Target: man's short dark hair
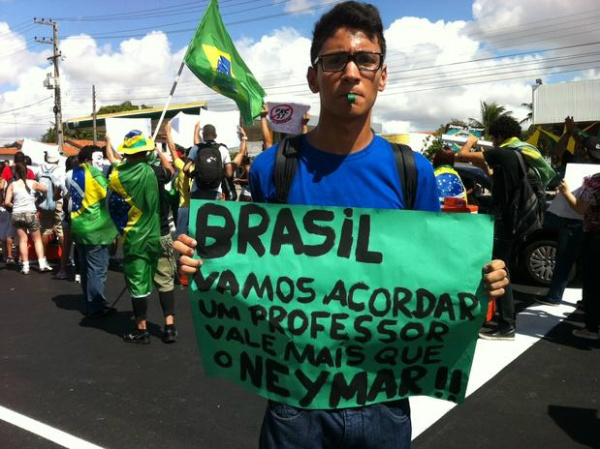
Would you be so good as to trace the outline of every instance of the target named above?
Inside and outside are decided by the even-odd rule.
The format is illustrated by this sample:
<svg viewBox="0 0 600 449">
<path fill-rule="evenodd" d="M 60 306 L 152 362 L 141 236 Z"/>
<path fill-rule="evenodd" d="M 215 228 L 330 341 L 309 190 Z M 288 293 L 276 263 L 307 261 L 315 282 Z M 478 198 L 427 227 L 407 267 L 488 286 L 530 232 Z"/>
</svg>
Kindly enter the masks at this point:
<svg viewBox="0 0 600 449">
<path fill-rule="evenodd" d="M 311 61 L 311 66 L 319 54 L 322 47 L 326 40 L 331 37 L 341 28 L 345 28 L 356 31 L 361 31 L 371 40 L 378 43 L 384 58 L 386 51 L 386 44 L 383 32 L 383 24 L 378 9 L 371 4 L 352 1 L 348 1 L 338 4 L 328 12 L 321 17 L 316 23 L 313 32 L 313 36 L 310 53 Z"/>
<path fill-rule="evenodd" d="M 217 138 L 215 137 L 217 136 L 215 127 L 212 125 L 208 124 L 204 126 L 202 131 L 203 137 L 203 139 L 205 135 L 213 138 Z"/>
<path fill-rule="evenodd" d="M 88 145 L 81 148 L 79 153 L 78 156 L 78 160 L 80 164 L 89 161 L 91 161 L 93 157 L 93 153 L 98 151 L 102 152 L 102 149 L 100 147 L 93 145 Z"/>
<path fill-rule="evenodd" d="M 521 127 L 517 121 L 513 117 L 509 116 L 501 116 L 492 122 L 489 127 L 489 135 L 494 138 L 499 138 L 505 140 L 514 137 L 521 138 Z"/>
</svg>

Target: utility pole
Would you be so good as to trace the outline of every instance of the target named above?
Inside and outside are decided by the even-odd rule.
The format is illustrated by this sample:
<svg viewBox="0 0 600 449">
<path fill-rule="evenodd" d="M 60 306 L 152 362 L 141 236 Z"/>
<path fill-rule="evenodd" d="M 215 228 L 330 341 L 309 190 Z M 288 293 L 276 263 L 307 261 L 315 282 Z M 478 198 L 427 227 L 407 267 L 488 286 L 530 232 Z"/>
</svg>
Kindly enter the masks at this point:
<svg viewBox="0 0 600 449">
<path fill-rule="evenodd" d="M 51 39 L 35 37 L 35 41 L 39 43 L 44 43 L 53 45 L 53 55 L 47 59 L 52 61 L 54 69 L 54 76 L 52 80 L 48 77 L 44 84 L 49 89 L 54 89 L 54 93 L 55 105 L 53 111 L 55 115 L 55 128 L 58 147 L 61 154 L 64 152 L 64 138 L 62 124 L 61 93 L 60 84 L 59 65 L 59 61 L 62 55 L 59 49 L 58 30 L 58 24 L 56 21 L 47 19 L 38 19 L 34 18 L 34 23 L 39 24 L 52 26 L 53 30 L 53 38 Z"/>
<path fill-rule="evenodd" d="M 93 106 L 93 110 L 92 114 L 93 118 L 93 145 L 96 146 L 97 144 L 97 132 L 96 111 L 96 96 L 95 85 L 93 85 L 92 88 Z"/>
</svg>

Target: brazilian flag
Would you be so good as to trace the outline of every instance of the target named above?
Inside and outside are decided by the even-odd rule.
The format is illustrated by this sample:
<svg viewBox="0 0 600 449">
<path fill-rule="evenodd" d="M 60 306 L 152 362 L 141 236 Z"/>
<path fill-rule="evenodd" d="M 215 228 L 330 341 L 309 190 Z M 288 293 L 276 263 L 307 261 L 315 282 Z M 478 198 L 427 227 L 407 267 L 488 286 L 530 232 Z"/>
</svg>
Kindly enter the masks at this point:
<svg viewBox="0 0 600 449">
<path fill-rule="evenodd" d="M 106 245 L 112 243 L 118 234 L 106 207 L 105 199 L 107 195 L 108 180 L 101 172 L 90 164 L 85 163 L 73 169 L 72 177 L 70 185 L 71 205 L 71 232 L 76 243 L 88 245 Z"/>
<path fill-rule="evenodd" d="M 156 175 L 148 163 L 140 161 L 136 162 L 131 162 L 126 159 L 113 167 L 109 180 L 109 187 L 111 191 L 108 204 L 110 215 L 122 237 L 124 260 L 124 277 L 132 298 L 145 297 L 152 292 L 152 282 L 156 269 L 160 246 L 159 197 L 159 190 Z"/>
<path fill-rule="evenodd" d="M 205 13 L 187 50 L 184 60 L 188 68 L 206 85 L 217 92 L 235 101 L 240 111 L 243 120 L 246 125 L 250 125 L 255 117 L 259 115 L 266 95 L 264 91 L 237 51 L 222 21 L 217 0 L 212 0 Z"/>
<path fill-rule="evenodd" d="M 556 175 L 556 173 L 537 148 L 529 143 L 520 141 L 518 138 L 514 137 L 503 142 L 499 147 L 513 149 L 521 152 L 528 165 L 533 169 L 545 188 L 546 188 L 549 183 Z"/>
</svg>

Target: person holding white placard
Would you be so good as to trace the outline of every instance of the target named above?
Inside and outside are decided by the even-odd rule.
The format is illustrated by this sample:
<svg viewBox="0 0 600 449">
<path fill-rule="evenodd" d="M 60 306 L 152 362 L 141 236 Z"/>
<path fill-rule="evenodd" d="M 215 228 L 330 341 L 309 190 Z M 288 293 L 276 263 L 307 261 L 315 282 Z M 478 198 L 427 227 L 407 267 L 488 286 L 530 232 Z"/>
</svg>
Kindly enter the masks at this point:
<svg viewBox="0 0 600 449">
<path fill-rule="evenodd" d="M 600 172 L 584 180 L 579 198 L 573 195 L 566 181 L 561 182 L 559 189 L 573 210 L 583 216 L 584 239 L 583 244 L 583 299 L 585 328 L 577 329 L 572 332 L 575 337 L 593 340 L 599 340 L 600 310 L 600 279 L 598 275 L 600 268 Z"/>
<path fill-rule="evenodd" d="M 583 237 L 582 217 L 571 209 L 563 196 L 559 195 L 553 201 L 547 211 L 548 216 L 555 224 L 558 229 L 558 242 L 555 260 L 555 264 L 549 289 L 546 295 L 542 297 L 533 297 L 537 302 L 544 305 L 557 306 L 561 303 L 563 294 L 568 282 L 569 274 L 573 265 L 581 253 Z M 565 120 L 565 132 L 556 144 L 555 157 L 561 163 L 557 171 L 564 176 L 567 164 L 595 164 L 600 163 L 600 150 L 596 151 L 597 139 L 589 136 L 585 137 L 580 136 L 580 132 L 576 127 L 573 118 L 568 116 Z M 567 144 L 572 137 L 576 140 L 576 145 L 573 153 L 567 150 Z M 572 193 L 578 198 L 581 192 L 579 188 Z"/>
</svg>

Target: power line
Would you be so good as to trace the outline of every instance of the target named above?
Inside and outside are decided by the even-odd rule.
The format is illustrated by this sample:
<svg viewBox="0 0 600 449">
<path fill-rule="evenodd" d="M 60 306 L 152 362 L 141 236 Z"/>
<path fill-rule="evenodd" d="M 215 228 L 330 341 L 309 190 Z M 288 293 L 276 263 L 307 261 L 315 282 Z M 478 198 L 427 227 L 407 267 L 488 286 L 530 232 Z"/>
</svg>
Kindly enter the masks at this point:
<svg viewBox="0 0 600 449">
<path fill-rule="evenodd" d="M 31 107 L 46 101 L 53 98 L 52 96 L 45 98 L 36 102 L 23 106 L 11 110 L 1 111 L 0 110 L 0 115 L 5 114 L 24 109 Z"/>
</svg>

